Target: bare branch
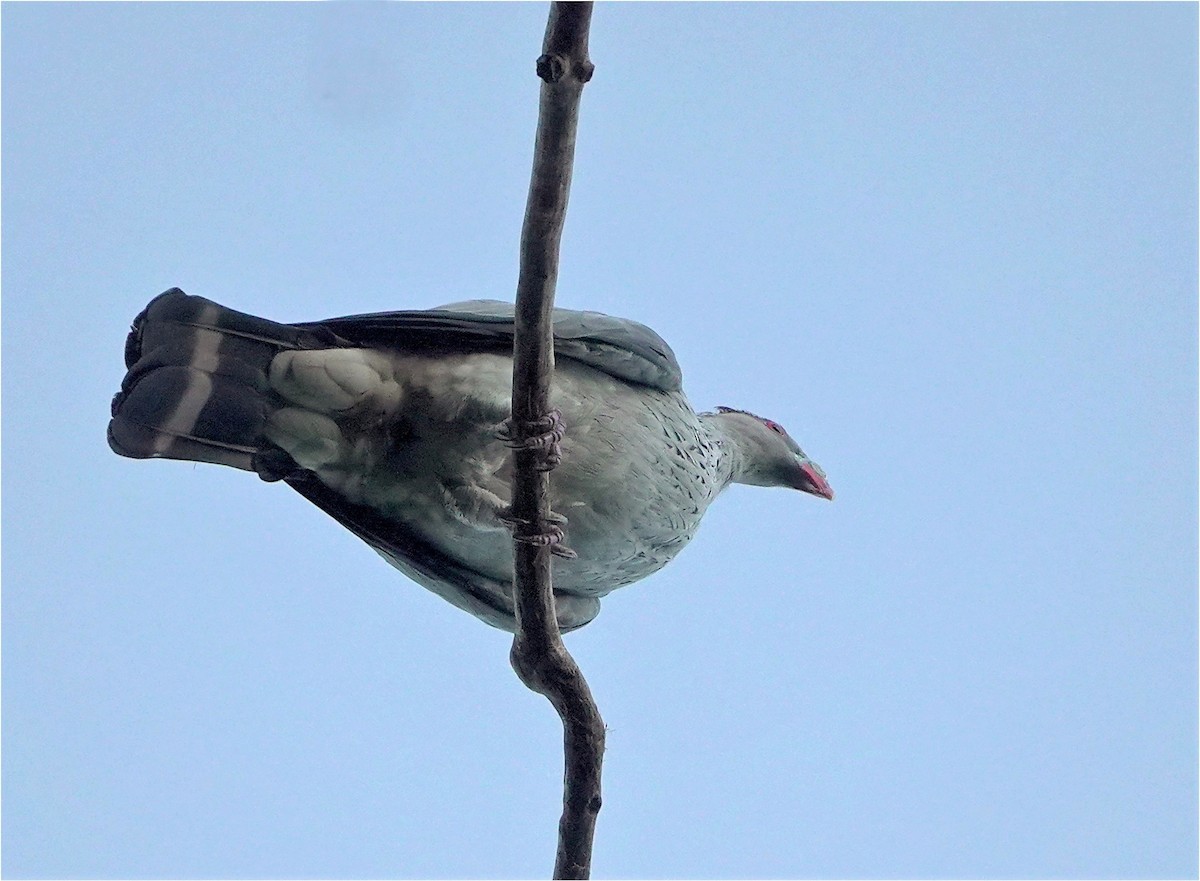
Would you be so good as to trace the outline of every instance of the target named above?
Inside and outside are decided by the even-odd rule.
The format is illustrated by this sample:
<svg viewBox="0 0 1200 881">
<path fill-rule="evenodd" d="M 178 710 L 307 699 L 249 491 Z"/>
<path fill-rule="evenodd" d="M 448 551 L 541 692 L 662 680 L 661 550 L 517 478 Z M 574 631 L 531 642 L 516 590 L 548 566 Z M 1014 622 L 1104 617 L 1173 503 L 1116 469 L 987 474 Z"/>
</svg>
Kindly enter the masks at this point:
<svg viewBox="0 0 1200 881">
<path fill-rule="evenodd" d="M 560 241 L 568 200 L 581 92 L 594 70 L 586 52 L 592 3 L 553 2 L 537 71 L 542 81 L 533 170 L 521 240 L 520 274 L 516 299 L 512 417 L 514 438 L 528 438 L 548 412 L 553 359 L 551 314 L 557 277 Z M 510 657 L 515 670 L 527 687 L 548 697 L 563 720 L 565 757 L 564 808 L 561 821 L 554 878 L 589 878 L 595 821 L 601 805 L 600 784 L 605 727 L 583 675 L 562 642 L 555 615 L 548 546 L 529 543 L 528 538 L 550 532 L 549 479 L 544 451 L 516 448 L 514 452 L 512 515 L 518 525 L 514 547 L 515 597 L 517 629 Z"/>
</svg>

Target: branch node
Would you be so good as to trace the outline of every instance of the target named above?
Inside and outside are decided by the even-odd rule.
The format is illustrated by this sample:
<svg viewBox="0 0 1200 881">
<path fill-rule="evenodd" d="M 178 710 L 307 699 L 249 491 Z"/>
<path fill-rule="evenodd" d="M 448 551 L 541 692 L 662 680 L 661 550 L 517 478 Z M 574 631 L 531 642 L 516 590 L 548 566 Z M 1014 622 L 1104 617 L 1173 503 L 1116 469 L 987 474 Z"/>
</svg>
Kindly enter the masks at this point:
<svg viewBox="0 0 1200 881">
<path fill-rule="evenodd" d="M 537 76 L 547 83 L 556 83 L 560 81 L 566 72 L 566 65 L 562 57 L 554 54 L 544 54 L 538 57 L 536 64 Z"/>
</svg>

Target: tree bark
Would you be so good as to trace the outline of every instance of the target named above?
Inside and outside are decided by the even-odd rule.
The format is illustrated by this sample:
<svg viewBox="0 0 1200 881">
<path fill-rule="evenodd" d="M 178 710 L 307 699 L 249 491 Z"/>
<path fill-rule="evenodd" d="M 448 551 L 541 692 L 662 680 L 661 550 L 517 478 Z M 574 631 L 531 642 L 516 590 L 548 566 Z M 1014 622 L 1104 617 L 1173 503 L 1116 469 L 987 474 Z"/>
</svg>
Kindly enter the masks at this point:
<svg viewBox="0 0 1200 881">
<path fill-rule="evenodd" d="M 554 358 L 551 321 L 562 230 L 568 201 L 581 93 L 593 70 L 587 51 L 592 3 L 553 2 L 537 71 L 542 81 L 532 177 L 521 238 L 519 282 L 516 297 L 512 415 L 513 432 L 517 441 L 537 432 L 532 427 L 547 415 Z M 600 782 L 605 733 L 604 724 L 580 669 L 564 646 L 557 624 L 551 580 L 551 548 L 518 539 L 550 532 L 549 476 L 544 451 L 516 448 L 514 452 L 512 515 L 518 526 L 514 549 L 516 633 L 509 659 L 521 680 L 531 689 L 548 697 L 563 721 L 565 762 L 563 809 L 554 878 L 589 878 L 595 820 L 601 805 Z"/>
</svg>

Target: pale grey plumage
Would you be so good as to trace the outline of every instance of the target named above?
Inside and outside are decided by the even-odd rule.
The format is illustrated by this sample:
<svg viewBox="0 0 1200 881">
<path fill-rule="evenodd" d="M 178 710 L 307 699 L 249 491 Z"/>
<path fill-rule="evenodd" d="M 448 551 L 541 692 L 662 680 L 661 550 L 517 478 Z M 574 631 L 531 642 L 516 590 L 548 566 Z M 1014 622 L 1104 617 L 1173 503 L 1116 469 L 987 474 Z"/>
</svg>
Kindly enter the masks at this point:
<svg viewBox="0 0 1200 881">
<path fill-rule="evenodd" d="M 512 629 L 512 538 L 502 515 L 509 495 L 510 453 L 498 431 L 510 414 L 512 303 L 471 301 L 425 311 L 355 316 L 299 325 L 276 325 L 173 290 L 154 300 L 136 321 L 127 349 L 128 374 L 114 403 L 109 443 L 122 455 L 220 462 L 284 480 L 351 529 L 407 575 L 491 624 Z M 668 345 L 644 325 L 595 313 L 556 309 L 554 319 L 556 362 L 551 400 L 569 426 L 552 480 L 553 508 L 568 519 L 567 539 L 579 558 L 556 565 L 554 579 L 560 623 L 566 630 L 584 625 L 598 613 L 600 596 L 659 570 L 692 538 L 707 507 L 730 481 L 789 486 L 830 497 L 823 475 L 777 424 L 735 409 L 696 415 L 682 393 L 679 367 Z"/>
</svg>

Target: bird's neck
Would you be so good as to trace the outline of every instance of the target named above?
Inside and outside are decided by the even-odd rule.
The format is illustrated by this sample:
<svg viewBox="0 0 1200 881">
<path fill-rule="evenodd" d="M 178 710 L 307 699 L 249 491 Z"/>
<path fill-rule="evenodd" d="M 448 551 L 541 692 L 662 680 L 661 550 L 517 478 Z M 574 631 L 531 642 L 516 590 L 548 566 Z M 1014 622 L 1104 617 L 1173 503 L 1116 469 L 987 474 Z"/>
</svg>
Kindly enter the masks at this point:
<svg viewBox="0 0 1200 881">
<path fill-rule="evenodd" d="M 746 456 L 744 440 L 736 425 L 720 413 L 702 413 L 700 419 L 714 450 L 713 476 L 719 492 L 731 484 L 741 482 Z"/>
</svg>

